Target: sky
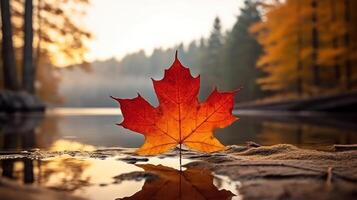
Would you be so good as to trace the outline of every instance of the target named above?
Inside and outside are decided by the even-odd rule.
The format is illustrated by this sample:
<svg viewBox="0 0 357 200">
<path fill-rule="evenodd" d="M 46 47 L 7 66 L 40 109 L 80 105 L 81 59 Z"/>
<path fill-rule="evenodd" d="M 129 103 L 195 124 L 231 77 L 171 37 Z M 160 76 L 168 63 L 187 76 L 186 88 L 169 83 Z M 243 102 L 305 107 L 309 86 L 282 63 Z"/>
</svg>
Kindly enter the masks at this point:
<svg viewBox="0 0 357 200">
<path fill-rule="evenodd" d="M 208 36 L 212 28 L 213 20 L 217 16 L 221 19 L 223 32 L 231 28 L 235 22 L 240 8 L 244 1 L 242 0 L 91 0 L 91 4 L 88 9 L 86 18 L 84 21 L 87 28 L 93 33 L 94 37 L 89 43 L 89 52 L 86 57 L 89 61 L 109 59 L 113 57 L 121 59 L 125 54 L 135 52 L 142 49 L 149 55 L 155 47 L 162 47 L 166 48 L 171 47 L 182 42 L 186 44 L 193 40 Z"/>
</svg>

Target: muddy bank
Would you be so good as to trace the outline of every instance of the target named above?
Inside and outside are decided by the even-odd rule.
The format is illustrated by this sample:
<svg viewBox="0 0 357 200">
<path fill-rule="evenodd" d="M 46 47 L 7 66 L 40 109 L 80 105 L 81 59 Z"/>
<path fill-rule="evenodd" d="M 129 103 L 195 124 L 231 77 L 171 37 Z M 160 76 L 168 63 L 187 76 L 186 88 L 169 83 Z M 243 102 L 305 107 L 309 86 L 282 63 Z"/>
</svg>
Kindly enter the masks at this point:
<svg viewBox="0 0 357 200">
<path fill-rule="evenodd" d="M 185 173 L 166 167 L 164 162 L 156 167 L 150 164 L 148 158 L 135 155 L 134 149 L 112 148 L 101 149 L 93 151 L 71 151 L 49 152 L 41 151 L 1 153 L 0 160 L 11 159 L 27 159 L 42 160 L 67 155 L 74 158 L 85 157 L 104 160 L 119 156 L 118 160 L 143 169 L 125 174 L 119 174 L 113 178 L 117 184 L 128 180 L 142 181 L 146 180 L 142 190 L 134 194 L 130 199 L 134 199 L 141 196 L 146 188 L 151 192 L 155 189 L 153 182 L 160 185 L 165 177 L 174 184 L 178 181 L 177 177 L 188 182 L 187 187 L 193 185 L 197 188 L 209 189 L 215 197 L 229 197 L 233 195 L 228 191 L 220 190 L 212 191 L 216 188 L 210 183 L 204 186 L 194 178 L 191 181 L 190 177 L 196 177 L 201 173 L 206 174 L 197 180 L 202 180 L 205 178 L 212 183 L 212 177 L 208 177 L 210 173 L 229 177 L 229 180 L 241 183 L 236 186 L 240 196 L 244 199 L 357 199 L 357 150 L 353 147 L 337 147 L 338 151 L 330 152 L 300 149 L 294 146 L 283 144 L 271 146 L 261 146 L 252 142 L 246 146 L 229 146 L 226 151 L 210 154 L 203 154 L 186 150 L 183 151 L 183 158 L 194 160 L 183 166 Z M 25 186 L 18 186 L 0 177 L 0 194 L 12 194 L 6 199 L 20 199 L 28 194 L 35 197 L 31 199 L 36 199 L 42 195 L 50 195 L 45 199 L 58 199 L 57 195 L 67 195 L 67 193 L 51 191 L 33 186 L 29 189 Z M 177 158 L 177 149 L 155 158 Z M 13 192 L 13 187 L 19 192 Z M 188 177 L 189 173 L 196 174 Z M 76 197 L 68 196 L 68 199 Z M 198 195 L 209 193 L 198 193 Z"/>
</svg>

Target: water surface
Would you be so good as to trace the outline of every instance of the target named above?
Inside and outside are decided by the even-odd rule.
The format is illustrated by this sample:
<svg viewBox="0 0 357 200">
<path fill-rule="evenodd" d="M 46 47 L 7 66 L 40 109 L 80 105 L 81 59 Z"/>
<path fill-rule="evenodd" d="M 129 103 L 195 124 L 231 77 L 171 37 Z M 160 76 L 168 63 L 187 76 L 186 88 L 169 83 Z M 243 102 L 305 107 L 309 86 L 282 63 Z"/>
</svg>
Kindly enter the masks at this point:
<svg viewBox="0 0 357 200">
<path fill-rule="evenodd" d="M 122 160 L 123 156 L 105 157 L 90 157 L 72 156 L 66 154 L 44 159 L 12 158 L 0 160 L 0 171 L 3 176 L 21 183 L 32 184 L 76 195 L 90 199 L 141 199 L 145 196 L 156 195 L 171 195 L 170 198 L 186 199 L 192 194 L 198 196 L 207 194 L 216 197 L 216 199 L 225 198 L 242 199 L 237 190 L 241 184 L 237 181 L 233 181 L 228 178 L 216 175 L 206 169 L 180 169 L 177 156 L 171 157 L 153 157 L 136 162 L 127 162 Z M 48 110 L 45 115 L 38 113 L 34 113 L 22 115 L 17 114 L 9 116 L 0 115 L 0 155 L 13 154 L 23 151 L 48 151 L 52 152 L 63 151 L 84 151 L 88 152 L 111 147 L 122 147 L 135 148 L 140 146 L 143 142 L 143 136 L 115 125 L 121 121 L 122 117 L 119 109 L 106 108 L 88 109 L 62 108 Z M 303 148 L 326 149 L 333 144 L 348 144 L 357 143 L 357 130 L 356 115 L 331 115 L 323 113 L 286 113 L 247 111 L 243 112 L 234 112 L 240 119 L 232 125 L 224 129 L 215 130 L 215 134 L 225 145 L 244 144 L 248 141 L 252 141 L 265 145 L 284 143 L 294 144 Z M 195 161 L 193 160 L 183 159 L 183 164 Z"/>
<path fill-rule="evenodd" d="M 228 177 L 218 176 L 206 169 L 200 169 L 179 167 L 179 157 L 153 157 L 133 162 L 125 162 L 124 155 L 120 156 L 102 157 L 74 156 L 65 154 L 44 159 L 12 158 L 0 159 L 2 176 L 15 181 L 21 184 L 31 184 L 51 189 L 57 191 L 93 200 L 120 199 L 161 199 L 164 197 L 170 199 L 203 199 L 208 196 L 212 199 L 242 199 L 237 191 L 240 184 L 238 181 L 231 181 Z M 193 161 L 188 159 L 182 159 L 183 165 Z M 81 151 L 80 147 L 77 151 Z"/>
<path fill-rule="evenodd" d="M 63 139 L 97 147 L 139 147 L 143 142 L 143 136 L 118 126 L 114 124 L 122 121 L 122 117 L 119 109 L 105 108 L 89 109 L 62 108 L 58 109 L 51 109 L 44 115 L 37 114 L 15 115 L 2 120 L 0 115 L 0 146 L 1 150 L 15 150 L 31 148 L 47 149 L 51 147 L 55 142 Z M 357 117 L 353 115 L 331 115 L 320 113 L 301 113 L 297 115 L 290 113 L 254 112 L 234 112 L 240 119 L 232 125 L 224 129 L 219 129 L 215 131 L 215 135 L 226 145 L 239 144 L 245 144 L 246 141 L 253 141 L 260 144 L 269 145 L 284 143 L 293 144 L 305 148 L 323 148 L 333 144 L 348 144 L 357 143 Z"/>
</svg>

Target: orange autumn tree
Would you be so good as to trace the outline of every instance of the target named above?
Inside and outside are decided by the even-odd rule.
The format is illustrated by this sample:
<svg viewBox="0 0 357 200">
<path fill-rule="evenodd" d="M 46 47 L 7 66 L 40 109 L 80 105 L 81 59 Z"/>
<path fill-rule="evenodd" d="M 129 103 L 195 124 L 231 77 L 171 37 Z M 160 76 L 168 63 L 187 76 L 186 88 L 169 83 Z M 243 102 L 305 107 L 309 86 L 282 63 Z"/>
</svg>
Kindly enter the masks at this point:
<svg viewBox="0 0 357 200">
<path fill-rule="evenodd" d="M 40 98 L 48 103 L 58 104 L 63 103 L 63 97 L 59 94 L 59 90 L 61 79 L 60 68 L 57 66 L 67 66 L 80 67 L 84 70 L 90 72 L 90 67 L 85 60 L 85 54 L 88 53 L 88 42 L 92 37 L 90 32 L 81 23 L 85 16 L 89 4 L 89 0 L 34 0 L 33 3 L 33 30 L 34 34 L 33 43 L 34 53 L 33 53 L 36 78 L 35 87 L 36 85 L 36 93 Z M 20 78 L 21 70 L 23 40 L 24 8 L 24 0 L 10 0 L 11 15 L 11 19 L 13 31 L 13 36 L 18 75 Z M 0 79 L 0 90 L 3 81 L 4 80 Z"/>
<path fill-rule="evenodd" d="M 159 101 L 159 106 L 155 108 L 139 95 L 135 98 L 131 99 L 127 99 L 113 98 L 119 103 L 124 119 L 119 125 L 123 127 L 142 134 L 145 136 L 145 143 L 137 152 L 142 155 L 152 155 L 162 153 L 178 145 L 184 145 L 192 149 L 204 152 L 211 152 L 224 149 L 224 147 L 214 136 L 212 131 L 216 128 L 222 128 L 231 124 L 238 119 L 232 113 L 234 101 L 234 96 L 237 91 L 229 92 L 220 92 L 215 89 L 209 96 L 205 102 L 200 103 L 197 96 L 200 88 L 200 77 L 192 77 L 188 68 L 184 67 L 177 58 L 177 51 L 176 53 L 175 60 L 171 67 L 165 71 L 163 80 L 153 80 L 153 85 Z"/>
<path fill-rule="evenodd" d="M 291 48 L 297 46 L 297 33 L 296 26 L 298 20 L 290 15 L 296 11 L 294 7 L 288 3 L 278 3 L 271 5 L 264 5 L 267 12 L 263 21 L 256 24 L 251 27 L 251 31 L 256 34 L 258 40 L 264 48 L 264 53 L 258 61 L 257 66 L 266 73 L 266 76 L 257 80 L 258 83 L 263 90 L 284 91 L 288 91 L 293 88 L 297 78 L 301 74 L 296 72 L 296 60 L 297 48 Z"/>
<path fill-rule="evenodd" d="M 262 21 L 252 26 L 251 31 L 256 37 L 259 42 L 264 48 L 264 53 L 257 63 L 258 68 L 265 72 L 265 76 L 257 80 L 263 90 L 267 90 L 274 91 L 279 94 L 295 92 L 301 95 L 319 95 L 323 93 L 335 92 L 339 92 L 353 89 L 356 85 L 357 77 L 357 70 L 354 69 L 357 63 L 357 29 L 354 25 L 357 21 L 357 13 L 352 11 L 357 5 L 357 1 L 345 0 L 341 1 L 329 0 L 288 0 L 286 1 L 275 1 L 270 4 L 264 4 L 263 7 L 265 14 Z"/>
</svg>

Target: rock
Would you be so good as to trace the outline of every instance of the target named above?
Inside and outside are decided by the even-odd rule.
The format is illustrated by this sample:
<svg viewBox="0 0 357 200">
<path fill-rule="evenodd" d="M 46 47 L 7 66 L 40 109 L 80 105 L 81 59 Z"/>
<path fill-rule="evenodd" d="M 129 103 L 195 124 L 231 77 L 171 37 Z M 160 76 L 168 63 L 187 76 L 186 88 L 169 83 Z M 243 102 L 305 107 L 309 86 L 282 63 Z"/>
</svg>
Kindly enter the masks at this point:
<svg viewBox="0 0 357 200">
<path fill-rule="evenodd" d="M 357 144 L 346 145 L 336 144 L 333 146 L 333 150 L 336 151 L 344 151 L 357 150 Z"/>
<path fill-rule="evenodd" d="M 13 112 L 26 111 L 43 111 L 45 110 L 45 106 L 43 102 L 37 97 L 26 92 L 22 91 L 17 92 L 13 91 L 5 90 L 0 92 L 0 112 L 13 113 Z"/>
<path fill-rule="evenodd" d="M 212 155 L 211 157 L 200 157 L 201 161 L 190 163 L 186 167 L 208 168 L 217 174 L 227 176 L 234 180 L 242 182 L 238 190 L 244 199 L 297 199 L 357 199 L 357 150 L 352 150 L 340 152 L 330 152 L 301 149 L 292 145 L 284 144 L 278 145 L 257 147 L 244 150 L 235 146 L 227 149 L 228 159 L 221 159 Z"/>
<path fill-rule="evenodd" d="M 252 141 L 247 141 L 246 144 L 247 148 L 254 148 L 262 146 L 261 145 L 256 143 Z"/>
<path fill-rule="evenodd" d="M 121 174 L 117 176 L 113 177 L 114 181 L 115 184 L 123 182 L 121 181 L 132 180 L 139 181 L 143 180 L 147 180 L 151 181 L 159 178 L 159 176 L 155 174 L 149 172 L 143 171 L 136 171 L 128 173 L 125 174 Z"/>
<path fill-rule="evenodd" d="M 138 157 L 128 156 L 126 157 L 117 159 L 125 162 L 126 162 L 130 164 L 134 164 L 138 162 L 145 162 L 149 161 L 149 159 L 144 157 Z"/>
<path fill-rule="evenodd" d="M 228 146 L 226 149 L 226 153 L 239 152 L 240 152 L 244 151 L 248 149 L 246 146 L 232 145 Z"/>
</svg>

